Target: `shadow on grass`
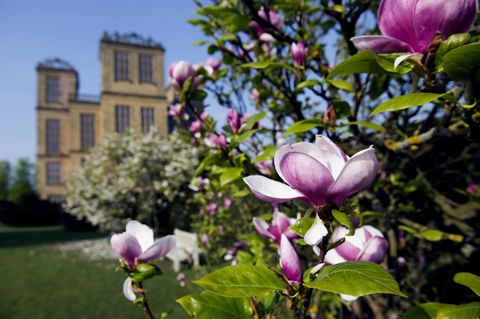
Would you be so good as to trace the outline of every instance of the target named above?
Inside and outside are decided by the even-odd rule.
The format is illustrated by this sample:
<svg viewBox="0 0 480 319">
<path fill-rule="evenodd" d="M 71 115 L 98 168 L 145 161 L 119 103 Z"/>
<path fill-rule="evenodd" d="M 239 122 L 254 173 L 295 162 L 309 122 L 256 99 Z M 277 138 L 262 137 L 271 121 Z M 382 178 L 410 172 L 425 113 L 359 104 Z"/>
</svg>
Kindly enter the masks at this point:
<svg viewBox="0 0 480 319">
<path fill-rule="evenodd" d="M 48 244 L 71 241 L 104 238 L 108 236 L 107 234 L 95 232 L 73 232 L 64 230 L 61 226 L 41 227 L 37 228 L 33 227 L 14 227 L 0 226 L 0 248 L 10 248 L 22 246 L 28 246 Z"/>
</svg>

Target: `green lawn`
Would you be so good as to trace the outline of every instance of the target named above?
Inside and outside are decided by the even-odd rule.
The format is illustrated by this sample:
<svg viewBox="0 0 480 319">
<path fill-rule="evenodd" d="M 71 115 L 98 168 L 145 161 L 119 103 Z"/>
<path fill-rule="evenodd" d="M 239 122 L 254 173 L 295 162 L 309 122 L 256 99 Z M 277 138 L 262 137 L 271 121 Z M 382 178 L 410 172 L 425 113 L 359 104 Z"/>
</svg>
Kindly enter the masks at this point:
<svg viewBox="0 0 480 319">
<path fill-rule="evenodd" d="M 112 261 L 90 261 L 80 253 L 59 251 L 53 245 L 72 240 L 99 238 L 103 235 L 90 233 L 67 232 L 58 227 L 26 228 L 13 228 L 0 226 L 0 270 L 2 286 L 0 290 L 0 318 L 59 319 L 100 318 L 104 319 L 123 318 L 146 318 L 142 310 L 124 298 L 122 292 L 123 274 L 114 271 L 119 262 Z M 146 282 L 147 296 L 152 308 L 156 315 L 163 311 L 172 311 L 170 318 L 186 318 L 185 314 L 175 300 L 179 297 L 199 290 L 190 282 L 201 275 L 188 271 L 183 271 L 189 279 L 185 288 L 180 287 L 171 268 L 171 263 L 163 260 L 160 264 L 164 274 Z"/>
</svg>

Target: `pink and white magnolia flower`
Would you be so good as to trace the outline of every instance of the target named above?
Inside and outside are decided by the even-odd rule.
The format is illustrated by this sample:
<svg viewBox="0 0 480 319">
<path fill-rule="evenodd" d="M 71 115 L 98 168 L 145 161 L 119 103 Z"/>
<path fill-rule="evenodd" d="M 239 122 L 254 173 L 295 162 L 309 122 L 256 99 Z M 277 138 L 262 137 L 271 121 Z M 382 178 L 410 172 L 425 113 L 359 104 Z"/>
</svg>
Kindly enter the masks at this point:
<svg viewBox="0 0 480 319">
<path fill-rule="evenodd" d="M 211 203 L 206 206 L 206 208 L 207 212 L 211 214 L 215 214 L 218 210 L 218 205 L 214 203 Z"/>
<path fill-rule="evenodd" d="M 365 225 L 356 229 L 354 236 L 347 236 L 348 230 L 346 227 L 340 226 L 333 232 L 331 239 L 333 243 L 345 238 L 344 242 L 336 248 L 329 250 L 325 256 L 325 264 L 336 264 L 349 261 L 361 260 L 379 263 L 383 261 L 388 251 L 388 242 L 379 230 L 369 225 Z"/>
<path fill-rule="evenodd" d="M 258 12 L 258 15 L 264 20 L 270 22 L 275 28 L 279 29 L 283 27 L 284 23 L 283 17 L 275 11 L 270 9 L 268 9 L 268 16 L 267 14 L 267 10 L 263 7 L 262 6 Z"/>
<path fill-rule="evenodd" d="M 478 185 L 475 183 L 470 183 L 467 187 L 467 192 L 471 194 L 476 194 L 478 190 Z"/>
<path fill-rule="evenodd" d="M 471 28 L 475 21 L 478 8 L 477 0 L 447 0 L 443 1 L 433 0 L 382 0 L 378 13 L 378 25 L 383 35 L 377 36 L 361 36 L 353 37 L 351 40 L 359 50 L 369 49 L 378 53 L 405 52 L 424 54 L 438 31 L 443 39 L 447 39 L 451 35 L 466 32 Z"/>
<path fill-rule="evenodd" d="M 297 42 L 299 43 L 292 43 L 290 48 L 293 59 L 296 66 L 300 66 L 301 67 L 305 66 L 306 58 L 308 51 L 308 50 L 302 42 Z"/>
<path fill-rule="evenodd" d="M 266 175 L 270 175 L 273 171 L 273 160 L 269 159 L 270 160 L 266 160 L 256 163 L 255 166 L 262 174 Z M 259 155 L 261 155 L 260 153 Z"/>
<path fill-rule="evenodd" d="M 304 240 L 306 244 L 311 246 L 314 252 L 318 257 L 320 254 L 320 249 L 318 245 L 320 244 L 324 237 L 328 235 L 328 230 L 324 224 L 323 220 L 318 217 L 320 216 L 317 215 L 314 222 L 307 232 L 306 232 L 304 236 Z"/>
<path fill-rule="evenodd" d="M 270 179 L 260 175 L 249 176 L 243 179 L 256 197 L 262 200 L 274 203 L 280 203 L 292 200 L 302 200 L 314 208 L 331 203 L 340 206 L 350 196 L 367 188 L 374 180 L 378 171 L 378 163 L 373 146 L 357 153 L 351 157 L 346 156 L 341 149 L 325 136 L 317 135 L 315 143 L 302 142 L 283 146 L 276 152 L 274 159 L 275 168 L 278 174 L 288 185 Z"/>
<path fill-rule="evenodd" d="M 224 205 L 224 207 L 225 209 L 229 209 L 231 207 L 232 201 L 229 197 L 225 197 L 223 201 Z"/>
<path fill-rule="evenodd" d="M 227 116 L 227 123 L 230 127 L 234 133 L 238 133 L 242 127 L 245 121 L 248 116 L 246 115 L 241 115 L 233 108 L 228 111 Z"/>
<path fill-rule="evenodd" d="M 178 103 L 170 106 L 168 110 L 168 114 L 171 116 L 177 117 L 183 115 L 184 113 L 184 107 L 182 104 Z"/>
<path fill-rule="evenodd" d="M 250 93 L 250 96 L 249 96 L 251 100 L 257 104 L 259 104 L 260 98 L 260 94 L 258 90 L 254 88 Z"/>
<path fill-rule="evenodd" d="M 127 223 L 125 232 L 113 235 L 110 242 L 113 250 L 122 260 L 129 269 L 133 269 L 138 263 L 145 263 L 159 258 L 164 256 L 175 247 L 175 238 L 173 235 L 169 235 L 154 241 L 154 237 L 153 230 L 146 225 L 134 220 Z"/>
<path fill-rule="evenodd" d="M 218 148 L 226 148 L 227 146 L 227 142 L 226 137 L 222 134 L 218 135 L 213 133 L 210 133 L 207 138 L 204 139 L 204 142 L 205 146 L 213 148 L 215 147 Z"/>
<path fill-rule="evenodd" d="M 184 84 L 188 78 L 192 78 L 194 80 L 196 73 L 194 68 L 191 64 L 187 62 L 182 60 L 182 61 L 172 63 L 169 68 L 169 74 L 172 86 L 177 90 L 180 91 L 183 89 Z"/>
<path fill-rule="evenodd" d="M 298 236 L 288 228 L 295 223 L 297 219 L 290 218 L 286 215 L 280 212 L 275 211 L 273 215 L 271 225 L 270 225 L 264 220 L 258 217 L 253 217 L 253 222 L 254 226 L 258 233 L 264 237 L 268 238 L 279 244 L 281 239 L 281 236 L 284 235 L 289 239 L 293 239 Z"/>
<path fill-rule="evenodd" d="M 295 249 L 292 245 L 289 239 L 282 233 L 280 243 L 280 265 L 290 284 L 297 284 L 301 283 L 302 279 L 302 272 L 301 263 L 298 255 Z"/>
<path fill-rule="evenodd" d="M 204 66 L 205 69 L 210 77 L 212 77 L 219 71 L 222 61 L 223 60 L 218 59 L 208 58 Z"/>
</svg>

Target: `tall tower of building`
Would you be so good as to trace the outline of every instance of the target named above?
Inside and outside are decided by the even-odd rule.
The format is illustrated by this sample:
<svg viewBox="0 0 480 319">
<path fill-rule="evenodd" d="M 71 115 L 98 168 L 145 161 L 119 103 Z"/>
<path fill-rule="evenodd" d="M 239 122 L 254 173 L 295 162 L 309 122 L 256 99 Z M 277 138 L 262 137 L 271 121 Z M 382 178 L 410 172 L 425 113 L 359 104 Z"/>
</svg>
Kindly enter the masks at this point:
<svg viewBox="0 0 480 319">
<path fill-rule="evenodd" d="M 102 76 L 100 96 L 79 93 L 79 74 L 68 62 L 58 59 L 48 59 L 37 65 L 38 86 L 37 101 L 37 189 L 41 197 L 60 202 L 65 193 L 65 183 L 68 178 L 80 164 L 91 148 L 100 145 L 105 136 L 114 133 L 122 133 L 132 129 L 138 133 L 148 132 L 151 127 L 156 127 L 165 137 L 168 133 L 167 99 L 164 84 L 164 47 L 150 38 L 146 39 L 134 33 L 121 35 L 117 33 L 111 34 L 105 33 L 100 42 L 100 59 Z"/>
</svg>

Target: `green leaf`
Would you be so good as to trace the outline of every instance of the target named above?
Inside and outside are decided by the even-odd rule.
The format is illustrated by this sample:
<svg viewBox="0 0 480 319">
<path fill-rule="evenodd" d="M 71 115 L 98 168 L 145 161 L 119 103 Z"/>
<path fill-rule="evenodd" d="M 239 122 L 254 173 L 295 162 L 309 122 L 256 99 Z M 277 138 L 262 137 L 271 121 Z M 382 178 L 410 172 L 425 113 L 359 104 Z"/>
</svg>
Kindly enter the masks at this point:
<svg viewBox="0 0 480 319">
<path fill-rule="evenodd" d="M 250 297 L 262 295 L 269 292 L 282 290 L 286 288 L 285 284 L 277 277 L 273 271 L 264 266 L 241 265 L 230 266 L 217 270 L 193 282 L 198 285 L 212 292 L 228 297 Z"/>
<path fill-rule="evenodd" d="M 480 277 L 475 275 L 471 273 L 463 272 L 459 273 L 457 273 L 454 277 L 454 282 L 465 286 L 469 288 L 478 296 L 480 296 Z"/>
<path fill-rule="evenodd" d="M 355 231 L 355 228 L 350 218 L 344 213 L 334 209 L 333 211 L 332 209 L 332 214 L 335 219 L 338 222 L 349 229 L 347 236 L 351 236 L 354 235 Z"/>
<path fill-rule="evenodd" d="M 308 80 L 298 83 L 296 87 L 297 89 L 301 89 L 309 87 L 313 87 L 321 83 L 320 81 L 316 80 Z"/>
<path fill-rule="evenodd" d="M 470 33 L 461 33 L 452 35 L 446 40 L 442 42 L 437 51 L 435 55 L 435 63 L 437 72 L 443 70 L 443 66 L 442 64 L 444 55 L 448 52 L 454 49 L 467 43 L 471 38 Z"/>
<path fill-rule="evenodd" d="M 220 154 L 216 153 L 215 153 L 207 156 L 200 164 L 197 168 L 194 174 L 194 177 L 198 177 L 205 169 L 213 164 L 219 163 L 222 161 L 222 157 Z"/>
<path fill-rule="evenodd" d="M 315 118 L 313 119 L 308 119 L 300 121 L 294 123 L 285 131 L 283 135 L 286 137 L 287 136 L 294 134 L 302 133 L 310 130 L 316 127 L 323 126 L 323 119 L 319 118 Z"/>
<path fill-rule="evenodd" d="M 250 138 L 254 134 L 259 130 L 257 129 L 253 130 L 250 130 L 243 133 L 235 137 L 233 141 L 231 142 L 235 143 L 239 143 L 237 144 L 244 142 Z"/>
<path fill-rule="evenodd" d="M 423 231 L 418 235 L 430 241 L 439 241 L 443 239 L 445 234 L 441 231 L 433 229 L 431 229 Z"/>
<path fill-rule="evenodd" d="M 256 62 L 247 63 L 242 65 L 240 67 L 247 68 L 264 69 L 269 67 L 273 65 L 273 62 L 267 61 L 258 61 Z"/>
<path fill-rule="evenodd" d="M 290 226 L 290 229 L 294 232 L 301 236 L 304 236 L 306 232 L 310 229 L 314 222 L 314 218 L 308 217 L 304 217 L 297 220 L 294 225 Z"/>
<path fill-rule="evenodd" d="M 443 60 L 443 66 L 445 71 L 450 78 L 454 80 L 464 81 L 469 79 L 472 73 L 476 68 L 480 66 L 480 42 L 470 44 L 456 48 L 450 51 L 444 55 Z"/>
<path fill-rule="evenodd" d="M 394 63 L 395 59 L 401 54 L 388 54 L 376 55 L 373 51 L 365 50 L 366 51 L 361 51 L 337 65 L 330 73 L 327 78 L 330 79 L 338 75 L 348 75 L 360 73 L 382 73 L 405 74 L 411 71 L 415 66 L 407 61 L 401 64 L 395 70 Z"/>
<path fill-rule="evenodd" d="M 436 319 L 472 319 L 480 317 L 480 302 L 475 302 L 471 303 L 462 305 L 447 307 L 440 309 L 437 314 Z"/>
<path fill-rule="evenodd" d="M 272 159 L 274 156 L 279 147 L 272 145 L 266 146 L 262 153 L 255 158 L 255 159 L 251 162 L 255 164 L 266 160 Z"/>
<path fill-rule="evenodd" d="M 208 43 L 208 40 L 196 40 L 198 41 L 194 41 L 193 44 L 195 46 L 200 46 L 204 45 Z"/>
<path fill-rule="evenodd" d="M 397 111 L 409 108 L 426 104 L 436 100 L 451 93 L 434 94 L 436 93 L 414 93 L 397 97 L 383 103 L 374 109 L 370 116 L 383 112 L 392 111 Z"/>
<path fill-rule="evenodd" d="M 250 130 L 255 124 L 263 119 L 266 115 L 266 113 L 264 112 L 262 112 L 255 115 L 249 117 L 245 120 L 244 125 L 244 130 Z"/>
<path fill-rule="evenodd" d="M 243 168 L 239 167 L 230 167 L 224 169 L 220 177 L 220 184 L 222 187 L 240 178 L 241 178 L 243 172 Z"/>
<path fill-rule="evenodd" d="M 417 305 L 411 308 L 406 312 L 402 315 L 401 319 L 432 319 L 437 318 L 437 315 L 440 309 L 446 308 L 454 306 L 449 304 L 437 303 L 432 302 L 430 303 L 426 303 Z"/>
<path fill-rule="evenodd" d="M 349 92 L 353 92 L 355 91 L 351 83 L 341 80 L 329 80 L 328 82 L 335 87 L 339 89 L 342 89 Z"/>
<path fill-rule="evenodd" d="M 341 5 L 334 5 L 330 8 L 334 11 L 340 13 L 345 13 L 346 11 L 345 7 Z"/>
<path fill-rule="evenodd" d="M 201 319 L 222 318 L 243 319 L 252 318 L 253 313 L 251 308 L 247 299 L 243 298 L 228 298 L 206 291 L 205 291 L 200 294 L 197 294 L 184 296 L 176 300 L 184 309 L 190 317 Z"/>
<path fill-rule="evenodd" d="M 372 122 L 363 122 L 357 121 L 355 122 L 345 122 L 340 124 L 341 126 L 345 126 L 354 125 L 360 126 L 377 131 L 385 130 L 384 129 L 382 126 Z"/>
<path fill-rule="evenodd" d="M 389 272 L 377 264 L 365 261 L 352 261 L 323 267 L 320 271 L 316 279 L 309 283 L 305 283 L 305 286 L 331 292 L 356 296 L 363 296 L 378 293 L 392 294 L 405 297 L 405 296 L 400 290 L 398 284 Z"/>
</svg>

